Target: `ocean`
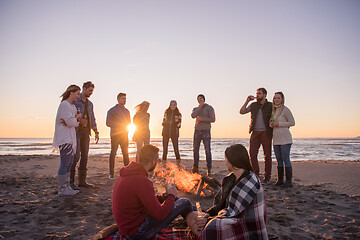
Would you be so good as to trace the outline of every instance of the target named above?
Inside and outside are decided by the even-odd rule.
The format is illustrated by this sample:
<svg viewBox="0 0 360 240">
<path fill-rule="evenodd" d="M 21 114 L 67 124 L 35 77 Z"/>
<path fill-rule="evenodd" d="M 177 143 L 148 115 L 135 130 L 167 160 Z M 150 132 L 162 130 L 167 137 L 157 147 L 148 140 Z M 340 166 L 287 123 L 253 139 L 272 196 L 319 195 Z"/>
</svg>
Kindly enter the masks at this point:
<svg viewBox="0 0 360 240">
<path fill-rule="evenodd" d="M 333 160 L 356 161 L 360 161 L 360 138 L 295 138 L 291 150 L 291 160 L 295 161 L 316 160 Z M 52 152 L 52 138 L 0 138 L 0 155 L 42 155 L 57 154 Z M 224 152 L 227 147 L 233 144 L 242 143 L 247 149 L 249 145 L 249 138 L 213 138 L 211 144 L 213 160 L 224 160 Z M 99 143 L 95 144 L 92 137 L 89 155 L 110 154 L 110 139 L 106 138 L 100 139 Z M 193 159 L 193 154 L 192 139 L 188 138 L 181 138 L 179 141 L 180 154 L 182 159 Z M 160 148 L 160 157 L 162 154 L 162 138 L 152 138 L 150 143 Z M 129 148 L 130 157 L 134 157 L 136 152 L 136 144 L 130 141 Z M 175 157 L 171 143 L 169 143 L 169 148 L 168 159 L 174 159 Z M 203 145 L 201 145 L 200 152 L 200 159 L 205 159 L 205 155 Z M 263 160 L 263 155 L 262 148 L 259 149 L 259 160 Z M 119 147 L 118 156 L 122 153 Z M 275 160 L 274 152 L 273 159 Z"/>
</svg>

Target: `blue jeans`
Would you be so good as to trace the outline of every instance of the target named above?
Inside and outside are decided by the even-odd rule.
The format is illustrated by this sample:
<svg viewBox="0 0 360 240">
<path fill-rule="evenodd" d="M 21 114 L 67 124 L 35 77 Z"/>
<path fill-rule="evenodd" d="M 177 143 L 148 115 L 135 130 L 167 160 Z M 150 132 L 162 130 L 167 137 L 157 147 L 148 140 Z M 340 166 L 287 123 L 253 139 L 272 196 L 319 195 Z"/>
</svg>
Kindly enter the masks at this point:
<svg viewBox="0 0 360 240">
<path fill-rule="evenodd" d="M 134 235 L 125 237 L 129 240 L 141 240 L 150 239 L 153 237 L 163 229 L 169 225 L 176 217 L 180 215 L 185 219 L 188 214 L 193 211 L 192 206 L 190 200 L 182 198 L 175 201 L 175 204 L 173 208 L 168 215 L 164 220 L 160 222 L 154 219 L 149 213 L 147 217 L 146 217 L 144 221 L 139 227 L 137 231 Z"/>
<path fill-rule="evenodd" d="M 72 145 L 73 144 L 67 143 L 59 146 L 60 154 L 60 166 L 58 171 L 58 175 L 64 175 L 69 172 L 73 163 L 74 157 L 73 149 Z"/>
<path fill-rule="evenodd" d="M 206 157 L 207 167 L 212 167 L 212 160 L 210 142 L 211 144 L 211 136 L 210 129 L 206 130 L 195 130 L 194 134 L 193 145 L 194 162 L 194 166 L 198 167 L 199 163 L 199 152 L 201 140 L 203 140 L 203 142 L 205 150 Z"/>
<path fill-rule="evenodd" d="M 78 169 L 81 170 L 87 170 L 88 155 L 89 151 L 89 147 L 90 139 L 89 132 L 79 131 L 77 131 L 77 149 L 74 157 L 74 161 L 71 168 L 71 171 L 75 171 L 78 161 L 80 160 L 80 163 Z"/>
<path fill-rule="evenodd" d="M 290 160 L 290 149 L 292 144 L 286 144 L 284 145 L 275 145 L 273 146 L 275 154 L 278 164 L 279 167 L 283 167 L 285 162 L 285 167 L 292 167 Z"/>
</svg>

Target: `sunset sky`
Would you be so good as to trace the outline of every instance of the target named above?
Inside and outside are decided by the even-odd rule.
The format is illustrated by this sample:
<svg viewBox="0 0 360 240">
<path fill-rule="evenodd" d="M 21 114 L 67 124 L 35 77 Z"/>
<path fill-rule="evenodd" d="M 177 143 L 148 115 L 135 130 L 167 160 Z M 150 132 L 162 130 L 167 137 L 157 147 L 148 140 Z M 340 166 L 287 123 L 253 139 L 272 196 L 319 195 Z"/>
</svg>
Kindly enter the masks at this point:
<svg viewBox="0 0 360 240">
<path fill-rule="evenodd" d="M 127 108 L 133 113 L 135 106 L 144 100 L 150 101 L 150 127 L 152 137 L 161 137 L 161 123 L 164 111 L 172 98 L 176 100 L 183 115 L 183 122 L 180 137 L 193 137 L 194 120 L 190 116 L 193 107 L 197 106 L 196 96 L 202 92 L 206 97 L 206 102 L 214 107 L 217 119 L 212 128 L 212 137 L 223 138 L 249 138 L 248 129 L 250 115 L 240 115 L 239 110 L 248 95 L 255 94 L 257 87 L 266 87 L 270 101 L 276 91 L 284 91 L 286 103 L 295 117 L 296 125 L 291 130 L 295 138 L 310 137 L 360 137 L 360 109 L 359 105 L 360 77 L 360 1 L 305 0 L 299 1 L 241 1 L 237 0 L 221 1 L 120 1 L 64 0 L 60 1 L 36 0 L 0 0 L 0 137 L 53 137 L 55 118 L 61 95 L 70 84 L 82 85 L 84 81 L 92 80 L 96 87 L 91 100 L 94 104 L 97 121 L 101 137 L 109 137 L 109 129 L 105 124 L 107 110 L 116 104 L 116 95 L 120 92 L 127 93 Z"/>
</svg>

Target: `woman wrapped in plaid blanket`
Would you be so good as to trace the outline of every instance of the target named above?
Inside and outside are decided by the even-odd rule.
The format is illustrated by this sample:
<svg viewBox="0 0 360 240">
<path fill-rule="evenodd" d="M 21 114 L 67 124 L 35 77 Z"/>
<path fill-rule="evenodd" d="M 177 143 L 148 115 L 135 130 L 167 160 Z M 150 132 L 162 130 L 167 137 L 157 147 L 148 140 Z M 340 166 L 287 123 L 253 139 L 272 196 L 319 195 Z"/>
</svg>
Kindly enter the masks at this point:
<svg viewBox="0 0 360 240">
<path fill-rule="evenodd" d="M 215 196 L 214 206 L 205 211 L 210 215 L 211 219 L 207 224 L 201 234 L 200 239 L 206 240 L 231 239 L 268 239 L 266 228 L 266 207 L 263 188 L 257 176 L 252 172 L 252 168 L 250 164 L 248 152 L 244 146 L 240 144 L 236 144 L 227 148 L 225 152 L 225 162 L 228 169 L 231 173 L 223 179 L 221 191 Z"/>
</svg>

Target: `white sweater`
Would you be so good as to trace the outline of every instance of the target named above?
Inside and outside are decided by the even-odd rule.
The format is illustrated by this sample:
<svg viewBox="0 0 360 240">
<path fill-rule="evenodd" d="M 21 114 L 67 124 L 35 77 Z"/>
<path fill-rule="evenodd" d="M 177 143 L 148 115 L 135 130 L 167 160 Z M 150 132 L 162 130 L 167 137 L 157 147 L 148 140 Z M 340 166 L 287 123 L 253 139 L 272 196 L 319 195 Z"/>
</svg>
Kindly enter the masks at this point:
<svg viewBox="0 0 360 240">
<path fill-rule="evenodd" d="M 279 126 L 274 128 L 273 131 L 273 145 L 281 145 L 290 144 L 293 142 L 291 133 L 290 132 L 289 127 L 293 126 L 295 125 L 295 121 L 290 109 L 285 106 L 281 114 L 275 121 L 279 123 Z"/>
<path fill-rule="evenodd" d="M 60 103 L 57 113 L 55 125 L 55 130 L 53 142 L 53 146 L 57 147 L 66 143 L 71 143 L 75 154 L 76 148 L 76 132 L 75 127 L 78 127 L 79 123 L 75 117 L 77 113 L 77 109 L 75 105 L 74 104 L 70 104 L 67 100 L 65 100 Z"/>
</svg>

